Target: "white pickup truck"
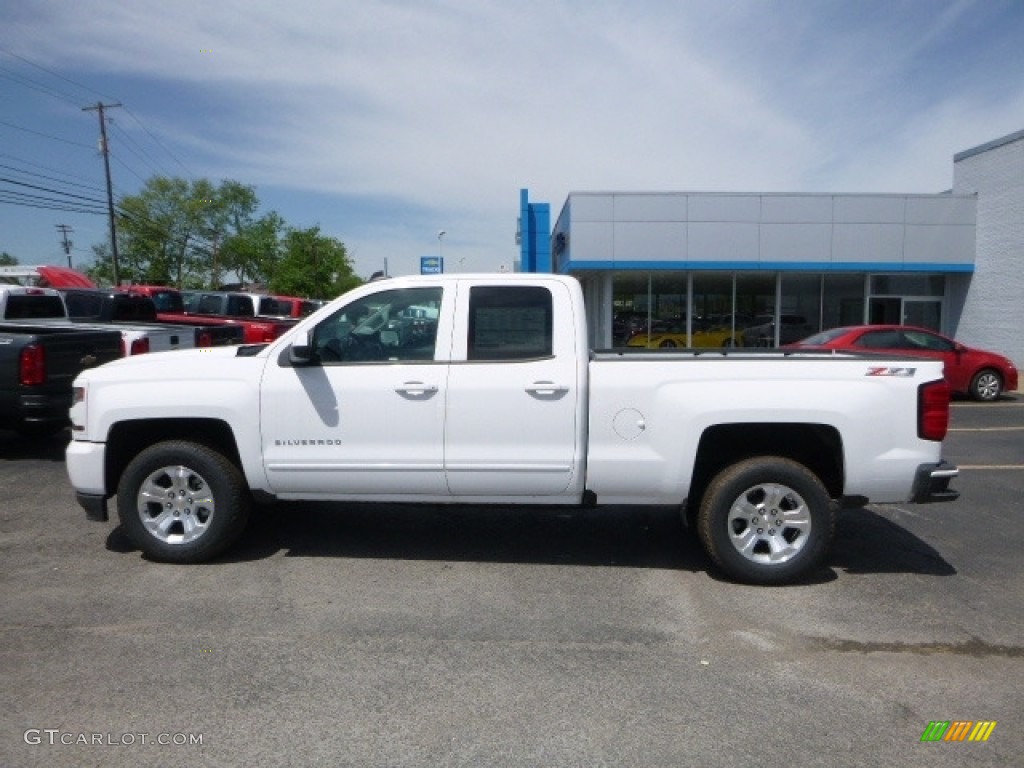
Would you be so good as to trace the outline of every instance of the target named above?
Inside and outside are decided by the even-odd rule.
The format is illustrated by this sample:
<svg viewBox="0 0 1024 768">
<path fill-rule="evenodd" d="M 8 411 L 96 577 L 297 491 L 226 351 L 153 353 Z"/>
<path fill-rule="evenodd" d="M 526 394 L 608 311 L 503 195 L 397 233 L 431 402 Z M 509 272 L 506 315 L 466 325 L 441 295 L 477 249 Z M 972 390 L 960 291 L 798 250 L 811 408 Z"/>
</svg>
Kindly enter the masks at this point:
<svg viewBox="0 0 1024 768">
<path fill-rule="evenodd" d="M 165 562 L 207 561 L 235 541 L 246 525 L 251 500 L 313 500 L 555 505 L 671 505 L 683 509 L 712 560 L 733 579 L 765 584 L 793 581 L 820 565 L 832 539 L 839 504 L 926 502 L 956 499 L 948 484 L 958 471 L 940 457 L 949 417 L 949 391 L 939 362 L 771 350 L 590 352 L 582 291 L 575 279 L 550 275 L 454 275 L 390 279 L 367 284 L 331 302 L 270 344 L 143 355 L 88 370 L 75 380 L 67 468 L 77 498 L 91 520 L 107 520 L 106 500 L 115 494 L 122 528 L 148 556 Z"/>
</svg>

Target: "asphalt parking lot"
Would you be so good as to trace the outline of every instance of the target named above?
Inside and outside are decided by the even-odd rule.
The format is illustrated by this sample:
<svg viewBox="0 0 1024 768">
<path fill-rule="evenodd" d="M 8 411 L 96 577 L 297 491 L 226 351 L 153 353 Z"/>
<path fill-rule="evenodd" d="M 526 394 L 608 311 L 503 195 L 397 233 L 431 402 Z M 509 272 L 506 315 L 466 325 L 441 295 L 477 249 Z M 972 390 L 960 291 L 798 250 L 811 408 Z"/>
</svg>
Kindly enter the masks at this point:
<svg viewBox="0 0 1024 768">
<path fill-rule="evenodd" d="M 88 523 L 73 498 L 62 464 L 64 438 L 27 444 L 0 432 L 0 640 L 0 765 L 7 766 L 703 766 L 1020 765 L 1024 747 L 1024 543 L 1024 397 L 1018 393 L 993 404 L 955 403 L 945 457 L 962 467 L 959 501 L 944 505 L 867 507 L 842 513 L 828 567 L 812 583 L 782 588 L 741 587 L 721 579 L 673 513 L 656 509 L 561 510 L 280 505 L 264 511 L 229 556 L 202 567 L 148 563 L 125 540 L 115 524 Z M 931 721 L 996 722 L 985 742 L 921 742 Z"/>
</svg>

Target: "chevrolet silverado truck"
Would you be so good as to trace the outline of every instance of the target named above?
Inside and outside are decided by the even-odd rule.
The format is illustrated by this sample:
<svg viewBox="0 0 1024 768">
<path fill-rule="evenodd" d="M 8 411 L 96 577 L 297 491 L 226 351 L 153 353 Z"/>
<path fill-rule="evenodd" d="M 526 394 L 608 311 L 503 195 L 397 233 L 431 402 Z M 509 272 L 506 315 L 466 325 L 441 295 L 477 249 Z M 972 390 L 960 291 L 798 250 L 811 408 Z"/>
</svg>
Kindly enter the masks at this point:
<svg viewBox="0 0 1024 768">
<path fill-rule="evenodd" d="M 122 337 L 122 351 L 125 356 L 149 352 L 164 351 L 195 346 L 193 332 L 179 326 L 158 324 L 150 321 L 156 316 L 151 301 L 144 297 L 128 297 L 117 292 L 86 288 L 57 290 L 46 288 L 0 285 L 0 318 L 11 323 L 25 322 L 75 330 L 118 330 Z M 139 306 L 138 302 L 145 302 L 149 305 Z"/>
<path fill-rule="evenodd" d="M 13 429 L 24 435 L 44 435 L 57 432 L 67 426 L 72 396 L 72 380 L 83 370 L 118 358 L 121 354 L 121 333 L 113 330 L 96 331 L 21 323 L 0 323 L 0 429 Z"/>
<path fill-rule="evenodd" d="M 208 560 L 232 544 L 244 530 L 252 501 L 308 500 L 551 505 L 668 505 L 682 510 L 713 562 L 735 580 L 771 585 L 802 578 L 822 563 L 833 537 L 835 515 L 842 504 L 938 502 L 957 498 L 949 483 L 959 472 L 940 455 L 949 420 L 949 393 L 940 362 L 773 350 L 590 350 L 582 290 L 574 278 L 550 275 L 464 275 L 387 278 L 360 286 L 319 310 L 272 343 L 124 359 L 81 374 L 75 383 L 66 469 L 88 519 L 107 520 L 107 500 L 115 496 L 122 529 L 154 560 L 189 563 Z"/>
</svg>

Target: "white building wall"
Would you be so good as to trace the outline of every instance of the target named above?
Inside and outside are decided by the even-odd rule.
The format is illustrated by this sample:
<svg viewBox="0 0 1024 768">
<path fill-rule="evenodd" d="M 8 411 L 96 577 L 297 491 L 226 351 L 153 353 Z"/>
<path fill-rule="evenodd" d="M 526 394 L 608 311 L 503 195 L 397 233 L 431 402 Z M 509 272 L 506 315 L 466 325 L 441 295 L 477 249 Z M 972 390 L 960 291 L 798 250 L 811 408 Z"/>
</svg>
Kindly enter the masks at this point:
<svg viewBox="0 0 1024 768">
<path fill-rule="evenodd" d="M 977 148 L 960 153 L 954 159 L 954 194 L 977 194 L 976 270 L 969 280 L 969 286 L 957 285 L 951 298 L 963 302 L 955 336 L 964 343 L 1005 353 L 1020 369 L 1024 363 L 1024 130 Z"/>
<path fill-rule="evenodd" d="M 949 268 L 954 272 L 974 263 L 975 198 L 950 195 L 864 195 L 655 192 L 575 192 L 570 195 L 553 231 L 567 236 L 568 248 L 556 256 L 556 268 L 599 269 L 713 269 L 719 262 L 723 269 L 771 269 L 897 271 Z"/>
</svg>

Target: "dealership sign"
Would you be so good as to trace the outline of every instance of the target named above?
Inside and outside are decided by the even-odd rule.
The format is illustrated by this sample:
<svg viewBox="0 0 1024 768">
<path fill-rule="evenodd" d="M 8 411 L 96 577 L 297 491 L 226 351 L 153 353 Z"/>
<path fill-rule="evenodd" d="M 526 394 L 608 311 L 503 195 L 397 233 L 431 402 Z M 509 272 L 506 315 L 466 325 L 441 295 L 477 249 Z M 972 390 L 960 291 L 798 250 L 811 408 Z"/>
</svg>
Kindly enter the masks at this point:
<svg viewBox="0 0 1024 768">
<path fill-rule="evenodd" d="M 439 274 L 443 273 L 443 258 L 436 256 L 423 256 L 421 259 L 421 274 Z"/>
</svg>

